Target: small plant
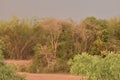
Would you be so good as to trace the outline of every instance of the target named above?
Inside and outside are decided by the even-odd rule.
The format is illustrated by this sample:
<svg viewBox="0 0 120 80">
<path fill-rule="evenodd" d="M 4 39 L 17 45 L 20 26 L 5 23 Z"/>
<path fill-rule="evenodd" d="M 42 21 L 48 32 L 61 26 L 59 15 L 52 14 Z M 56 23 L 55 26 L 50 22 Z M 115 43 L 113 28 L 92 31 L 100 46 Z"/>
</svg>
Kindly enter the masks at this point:
<svg viewBox="0 0 120 80">
<path fill-rule="evenodd" d="M 20 72 L 28 72 L 28 67 L 30 66 L 24 65 L 20 65 L 18 69 L 19 69 Z"/>
</svg>

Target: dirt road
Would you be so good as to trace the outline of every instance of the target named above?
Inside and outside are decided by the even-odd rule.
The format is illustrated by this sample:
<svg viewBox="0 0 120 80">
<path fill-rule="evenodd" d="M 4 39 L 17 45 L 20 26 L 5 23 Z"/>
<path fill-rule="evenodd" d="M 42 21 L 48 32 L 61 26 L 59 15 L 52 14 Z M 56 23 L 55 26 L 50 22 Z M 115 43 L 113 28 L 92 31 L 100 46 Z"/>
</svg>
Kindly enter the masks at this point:
<svg viewBox="0 0 120 80">
<path fill-rule="evenodd" d="M 84 80 L 86 80 L 81 78 L 81 79 L 80 78 L 79 76 L 68 75 L 64 74 L 66 75 L 62 74 L 27 74 L 26 79 L 27 80 Z"/>
</svg>

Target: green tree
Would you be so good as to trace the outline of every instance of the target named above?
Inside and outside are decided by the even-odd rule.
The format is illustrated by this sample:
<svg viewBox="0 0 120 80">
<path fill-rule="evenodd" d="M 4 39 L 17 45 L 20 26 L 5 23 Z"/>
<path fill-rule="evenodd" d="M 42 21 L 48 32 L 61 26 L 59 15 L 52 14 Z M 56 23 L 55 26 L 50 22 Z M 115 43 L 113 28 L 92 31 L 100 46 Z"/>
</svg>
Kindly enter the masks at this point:
<svg viewBox="0 0 120 80">
<path fill-rule="evenodd" d="M 28 57 L 25 55 L 29 55 L 31 52 L 32 48 L 34 44 L 34 42 L 36 39 L 36 34 L 33 33 L 33 31 L 32 27 L 29 22 L 30 21 L 24 20 L 26 19 L 20 20 L 17 18 L 13 18 L 13 19 L 7 22 L 6 23 L 6 24 L 1 26 L 1 27 L 3 31 L 1 33 L 1 39 L 4 43 L 5 48 L 6 50 L 5 54 L 7 54 L 9 58 L 20 59 L 24 59 Z"/>
<path fill-rule="evenodd" d="M 73 45 L 74 41 L 72 34 L 73 35 L 72 29 L 73 25 L 72 27 L 73 23 L 70 23 L 66 21 L 61 22 L 60 24 L 62 27 L 62 31 L 59 38 L 57 52 L 57 56 L 60 58 L 64 59 L 68 59 L 74 55 L 75 54 L 71 54 L 74 52 L 74 43 Z"/>
</svg>

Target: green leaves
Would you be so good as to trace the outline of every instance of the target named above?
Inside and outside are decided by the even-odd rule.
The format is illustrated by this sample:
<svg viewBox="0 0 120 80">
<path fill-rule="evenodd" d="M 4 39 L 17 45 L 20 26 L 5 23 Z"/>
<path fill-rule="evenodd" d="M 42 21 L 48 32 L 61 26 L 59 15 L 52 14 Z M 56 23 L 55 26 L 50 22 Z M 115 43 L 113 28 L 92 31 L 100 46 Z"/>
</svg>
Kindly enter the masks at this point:
<svg viewBox="0 0 120 80">
<path fill-rule="evenodd" d="M 17 74 L 14 67 L 6 64 L 1 58 L 1 54 L 0 57 L 0 80 L 24 80 L 23 77 Z"/>
<path fill-rule="evenodd" d="M 69 61 L 69 65 L 71 66 L 70 68 L 70 72 L 77 75 L 82 75 L 87 77 L 88 79 L 89 80 L 119 80 L 120 78 L 120 55 L 118 54 L 113 53 L 109 52 L 107 53 L 108 55 L 104 58 L 97 56 L 91 56 L 87 54 L 89 53 L 85 54 L 87 53 L 83 53 L 80 55 L 76 55 L 73 59 Z"/>
</svg>

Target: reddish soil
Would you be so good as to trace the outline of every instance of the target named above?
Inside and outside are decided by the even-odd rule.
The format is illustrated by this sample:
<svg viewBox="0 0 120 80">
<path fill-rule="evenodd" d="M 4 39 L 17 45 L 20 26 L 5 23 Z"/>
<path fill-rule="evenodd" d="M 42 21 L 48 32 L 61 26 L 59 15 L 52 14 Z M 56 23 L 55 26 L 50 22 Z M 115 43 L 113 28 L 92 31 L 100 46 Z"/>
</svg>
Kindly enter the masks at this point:
<svg viewBox="0 0 120 80">
<path fill-rule="evenodd" d="M 78 76 L 68 75 L 64 74 L 66 75 L 62 74 L 27 74 L 26 79 L 27 80 L 86 80 L 81 78 Z"/>
<path fill-rule="evenodd" d="M 9 64 L 22 65 L 27 65 L 31 63 L 31 60 L 5 60 L 5 62 Z"/>
</svg>

